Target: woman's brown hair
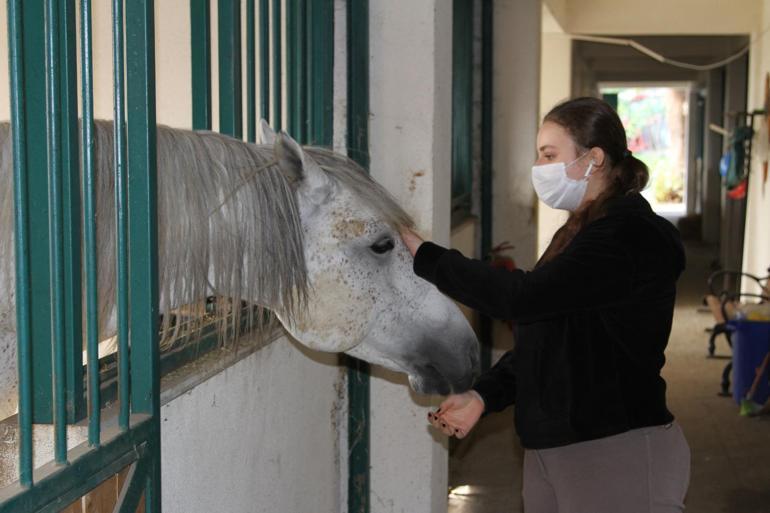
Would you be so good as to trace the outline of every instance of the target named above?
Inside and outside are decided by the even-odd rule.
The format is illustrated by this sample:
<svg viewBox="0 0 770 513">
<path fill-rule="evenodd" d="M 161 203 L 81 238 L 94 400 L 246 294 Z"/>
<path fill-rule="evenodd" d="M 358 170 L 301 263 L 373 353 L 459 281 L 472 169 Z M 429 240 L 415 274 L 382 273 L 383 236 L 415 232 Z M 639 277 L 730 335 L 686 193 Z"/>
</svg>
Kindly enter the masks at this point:
<svg viewBox="0 0 770 513">
<path fill-rule="evenodd" d="M 609 162 L 605 172 L 608 182 L 606 189 L 595 199 L 570 214 L 568 220 L 556 233 L 537 265 L 541 265 L 553 259 L 567 247 L 577 233 L 589 224 L 605 215 L 608 201 L 616 197 L 628 194 L 641 192 L 649 181 L 649 171 L 646 164 L 632 155 L 628 149 L 625 130 L 617 113 L 608 103 L 594 97 L 582 97 L 563 102 L 555 107 L 545 116 L 544 120 L 558 124 L 568 132 L 581 152 L 597 147 L 603 150 Z"/>
</svg>

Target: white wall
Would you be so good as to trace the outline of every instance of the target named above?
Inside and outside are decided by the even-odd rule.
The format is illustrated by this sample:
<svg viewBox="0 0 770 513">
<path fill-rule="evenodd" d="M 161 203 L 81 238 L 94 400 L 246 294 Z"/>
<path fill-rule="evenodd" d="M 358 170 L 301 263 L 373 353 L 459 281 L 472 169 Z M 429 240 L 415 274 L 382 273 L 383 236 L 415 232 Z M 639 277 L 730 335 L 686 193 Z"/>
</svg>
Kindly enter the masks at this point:
<svg viewBox="0 0 770 513">
<path fill-rule="evenodd" d="M 756 30 L 756 23 L 761 15 L 761 2 L 754 0 L 649 0 L 645 1 L 593 0 L 570 0 L 566 3 L 566 30 L 571 33 L 611 35 L 655 35 L 674 34 L 685 35 L 720 34 L 731 35 L 751 32 Z M 551 4 L 560 4 L 555 0 L 549 0 Z"/>
<path fill-rule="evenodd" d="M 10 113 L 9 76 L 8 35 L 6 30 L 7 24 L 7 4 L 6 0 L 0 0 L 0 121 L 5 121 L 10 120 Z"/>
<path fill-rule="evenodd" d="M 770 263 L 770 237 L 768 229 L 768 220 L 770 220 L 770 185 L 763 183 L 762 164 L 770 158 L 770 148 L 766 123 L 760 121 L 758 134 L 754 138 L 752 169 L 749 184 L 743 265 L 744 271 L 765 277 Z M 770 70 L 770 40 L 766 35 L 750 54 L 749 73 L 749 88 L 748 105 L 749 109 L 764 108 L 764 91 L 766 75 Z M 752 36 L 756 36 L 759 31 L 770 23 L 770 0 L 763 0 L 761 16 L 757 17 L 757 26 Z"/>
<path fill-rule="evenodd" d="M 537 252 L 537 203 L 531 180 L 531 167 L 536 156 L 536 136 L 540 113 L 540 85 L 541 3 L 536 0 L 497 0 L 494 5 L 494 26 L 493 145 L 493 245 L 507 240 L 515 245 L 514 257 L 519 267 L 530 268 L 535 264 Z"/>
<path fill-rule="evenodd" d="M 312 353 L 285 338 L 280 338 L 161 407 L 162 441 L 162 488 L 163 510 L 167 513 L 206 513 L 217 511 L 232 513 L 281 512 L 336 512 L 341 510 L 337 424 L 348 419 L 344 415 L 344 373 L 336 366 L 337 356 Z"/>
<path fill-rule="evenodd" d="M 370 64 L 370 110 L 371 174 L 388 188 L 414 218 L 424 235 L 444 245 L 450 242 L 452 2 L 443 0 L 391 0 L 370 3 L 371 60 Z M 428 431 L 426 416 L 429 406 L 436 403 L 435 398 L 414 396 L 402 377 L 375 367 L 371 385 L 371 512 L 444 513 L 447 507 L 447 457 L 445 437 L 436 438 Z"/>
<path fill-rule="evenodd" d="M 540 80 L 539 115 L 540 121 L 557 104 L 569 98 L 571 94 L 572 66 L 572 43 L 570 38 L 565 35 L 558 21 L 544 2 L 543 8 Z M 557 229 L 565 222 L 568 216 L 567 212 L 550 208 L 542 202 L 538 200 L 537 235 L 537 252 L 538 258 L 543 254 Z"/>
</svg>

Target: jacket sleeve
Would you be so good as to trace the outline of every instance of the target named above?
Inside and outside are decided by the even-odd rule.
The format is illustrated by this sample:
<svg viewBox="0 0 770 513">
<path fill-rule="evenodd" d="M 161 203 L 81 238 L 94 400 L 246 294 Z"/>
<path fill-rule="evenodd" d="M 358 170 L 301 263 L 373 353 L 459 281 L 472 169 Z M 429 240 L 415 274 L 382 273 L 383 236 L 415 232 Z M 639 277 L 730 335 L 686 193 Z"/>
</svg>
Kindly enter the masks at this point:
<svg viewBox="0 0 770 513">
<path fill-rule="evenodd" d="M 484 413 L 501 411 L 514 403 L 516 391 L 515 374 L 514 364 L 515 360 L 515 350 L 506 352 L 493 367 L 484 373 L 477 379 L 472 388 L 482 397 L 485 406 Z"/>
<path fill-rule="evenodd" d="M 508 320 L 528 319 L 617 304 L 630 295 L 633 280 L 634 264 L 623 243 L 608 230 L 590 227 L 577 235 L 565 251 L 551 261 L 530 272 L 495 268 L 483 261 L 466 258 L 456 250 L 448 250 L 430 242 L 421 244 L 415 256 L 414 270 L 417 275 L 436 285 L 446 295 L 493 318 Z"/>
</svg>

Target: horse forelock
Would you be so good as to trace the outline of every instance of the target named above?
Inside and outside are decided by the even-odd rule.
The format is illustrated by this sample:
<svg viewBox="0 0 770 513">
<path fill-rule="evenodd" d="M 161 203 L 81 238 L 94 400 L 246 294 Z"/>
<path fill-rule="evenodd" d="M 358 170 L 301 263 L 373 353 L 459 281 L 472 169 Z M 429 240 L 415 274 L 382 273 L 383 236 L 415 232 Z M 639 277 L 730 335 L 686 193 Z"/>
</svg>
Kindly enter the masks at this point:
<svg viewBox="0 0 770 513">
<path fill-rule="evenodd" d="M 349 158 L 322 147 L 305 147 L 304 151 L 313 158 L 330 177 L 352 192 L 360 201 L 364 205 L 366 205 L 395 229 L 406 227 L 410 228 L 414 227 L 414 220 L 403 209 L 388 191 L 382 186 L 371 178 L 356 162 Z"/>
</svg>

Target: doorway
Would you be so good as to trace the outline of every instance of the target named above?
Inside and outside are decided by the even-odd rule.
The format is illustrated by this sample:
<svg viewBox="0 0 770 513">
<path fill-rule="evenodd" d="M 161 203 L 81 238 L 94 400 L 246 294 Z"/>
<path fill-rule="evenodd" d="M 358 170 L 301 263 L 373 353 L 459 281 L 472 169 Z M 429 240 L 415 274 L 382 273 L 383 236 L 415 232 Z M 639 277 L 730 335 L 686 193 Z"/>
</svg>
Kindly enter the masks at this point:
<svg viewBox="0 0 770 513">
<path fill-rule="evenodd" d="M 668 218 L 679 218 L 685 215 L 687 210 L 688 159 L 689 85 L 683 84 L 653 86 L 637 85 L 608 84 L 600 87 L 600 91 L 605 100 L 615 107 L 626 129 L 628 145 L 634 156 L 643 161 L 650 170 L 650 181 L 642 194 L 650 203 L 655 212 Z"/>
</svg>

